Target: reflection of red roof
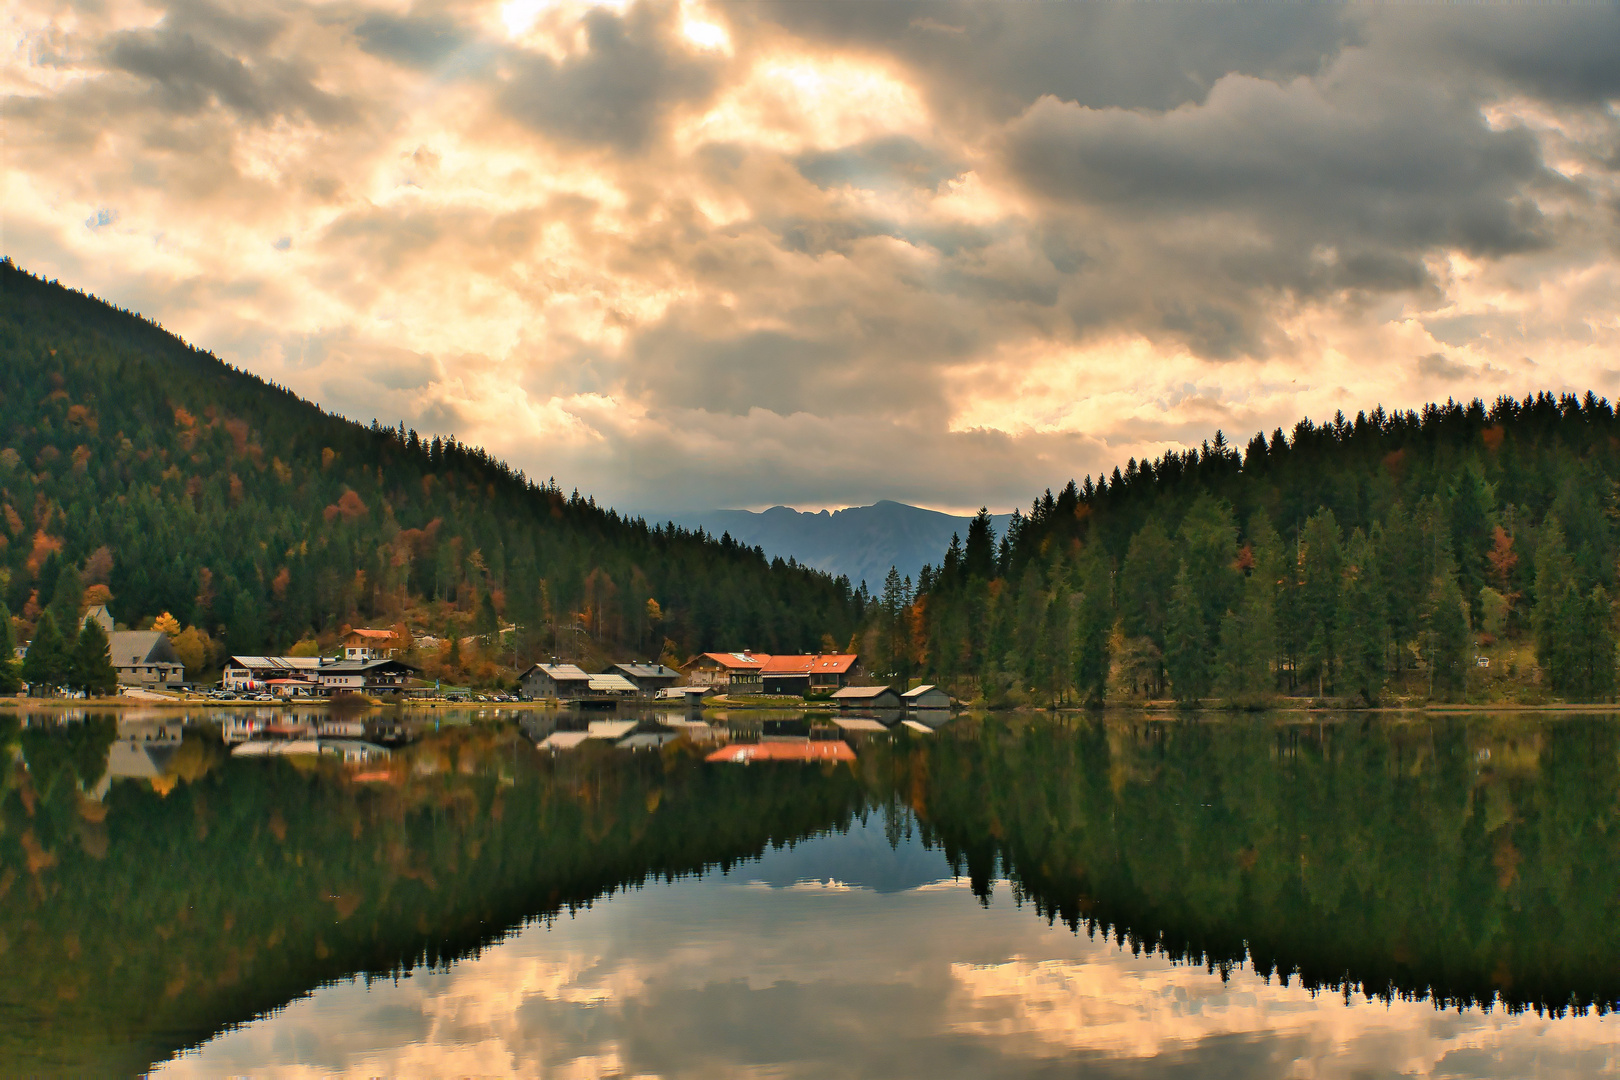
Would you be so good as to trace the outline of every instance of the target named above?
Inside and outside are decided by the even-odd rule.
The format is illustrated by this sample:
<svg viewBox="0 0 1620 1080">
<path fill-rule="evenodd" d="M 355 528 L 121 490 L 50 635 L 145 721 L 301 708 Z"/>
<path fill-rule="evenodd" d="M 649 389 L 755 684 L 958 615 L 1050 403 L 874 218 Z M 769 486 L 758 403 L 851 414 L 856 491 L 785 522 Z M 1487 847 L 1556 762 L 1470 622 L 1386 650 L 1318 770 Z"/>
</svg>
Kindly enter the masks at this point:
<svg viewBox="0 0 1620 1080">
<path fill-rule="evenodd" d="M 818 655 L 781 655 L 769 657 L 762 670 L 762 675 L 788 675 L 821 673 L 846 674 L 859 658 L 852 654 L 822 654 Z"/>
<path fill-rule="evenodd" d="M 707 659 L 729 670 L 738 671 L 757 671 L 772 658 L 766 654 L 756 654 L 745 652 L 711 652 L 701 654 L 692 662 L 695 664 Z"/>
<path fill-rule="evenodd" d="M 849 762 L 857 759 L 853 749 L 842 740 L 817 740 L 800 742 L 766 742 L 729 745 L 708 755 L 705 760 L 709 762 L 745 763 L 754 761 Z"/>
</svg>

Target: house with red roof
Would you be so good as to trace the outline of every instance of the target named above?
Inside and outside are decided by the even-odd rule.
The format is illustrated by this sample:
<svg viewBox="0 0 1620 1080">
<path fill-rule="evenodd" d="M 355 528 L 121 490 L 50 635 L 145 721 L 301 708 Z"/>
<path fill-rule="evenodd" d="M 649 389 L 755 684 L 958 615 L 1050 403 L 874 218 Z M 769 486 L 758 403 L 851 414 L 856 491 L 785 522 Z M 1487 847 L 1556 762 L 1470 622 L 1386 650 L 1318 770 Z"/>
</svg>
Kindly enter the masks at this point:
<svg viewBox="0 0 1620 1080">
<path fill-rule="evenodd" d="M 775 655 L 768 658 L 761 670 L 762 689 L 765 694 L 787 696 L 810 696 L 814 693 L 830 694 L 847 685 L 858 664 L 858 656 L 854 654 L 816 654 L 812 655 Z"/>
<path fill-rule="evenodd" d="M 699 654 L 682 667 L 688 685 L 716 687 L 728 695 L 757 694 L 761 692 L 761 671 L 765 663 L 772 658 L 768 654 L 742 652 L 712 652 Z"/>
</svg>

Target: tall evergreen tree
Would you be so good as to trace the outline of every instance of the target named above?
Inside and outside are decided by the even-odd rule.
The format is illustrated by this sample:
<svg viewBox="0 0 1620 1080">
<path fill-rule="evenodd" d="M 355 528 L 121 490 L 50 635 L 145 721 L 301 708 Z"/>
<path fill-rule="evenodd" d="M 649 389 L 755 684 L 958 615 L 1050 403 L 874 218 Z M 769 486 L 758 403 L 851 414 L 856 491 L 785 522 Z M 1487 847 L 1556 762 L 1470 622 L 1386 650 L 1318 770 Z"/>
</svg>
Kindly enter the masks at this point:
<svg viewBox="0 0 1620 1080">
<path fill-rule="evenodd" d="M 1210 640 L 1200 599 L 1194 589 L 1187 565 L 1182 562 L 1172 592 L 1167 631 L 1166 667 L 1172 690 L 1177 700 L 1185 704 L 1193 703 L 1208 695 L 1211 689 L 1210 654 Z"/>
<path fill-rule="evenodd" d="M 22 674 L 33 696 L 45 696 L 67 684 L 71 670 L 69 649 L 50 610 L 45 610 L 40 616 L 23 662 Z"/>
<path fill-rule="evenodd" d="M 1442 554 L 1440 571 L 1431 584 L 1426 615 L 1425 640 L 1425 660 L 1429 667 L 1433 694 L 1451 701 L 1466 692 L 1471 656 L 1467 605 L 1463 596 L 1448 551 Z"/>
<path fill-rule="evenodd" d="M 1344 577 L 1338 612 L 1337 638 L 1342 658 L 1341 672 L 1336 687 L 1340 695 L 1358 697 L 1367 704 L 1376 704 L 1384 686 L 1388 628 L 1385 612 L 1385 594 L 1378 576 L 1378 567 L 1370 540 L 1357 528 L 1346 545 Z"/>
<path fill-rule="evenodd" d="M 1109 640 L 1115 621 L 1112 583 L 1108 565 L 1097 547 L 1087 547 L 1080 555 L 1077 576 L 1079 594 L 1075 619 L 1074 682 L 1077 692 L 1087 705 L 1100 706 L 1105 700 L 1110 665 Z"/>
<path fill-rule="evenodd" d="M 1157 518 L 1148 521 L 1131 539 L 1120 574 L 1119 589 L 1120 618 L 1124 633 L 1133 638 L 1146 638 L 1156 655 L 1154 662 L 1154 692 L 1162 695 L 1164 687 L 1163 657 L 1165 649 L 1170 595 L 1174 587 L 1177 564 L 1173 546 Z"/>
<path fill-rule="evenodd" d="M 0 601 L 0 694 L 13 695 L 20 690 L 22 682 L 14 656 L 16 644 L 11 615 L 4 603 Z"/>
<path fill-rule="evenodd" d="M 72 649 L 69 685 L 91 696 L 109 696 L 117 691 L 117 673 L 110 656 L 109 639 L 99 623 L 92 619 L 86 619 Z"/>
<path fill-rule="evenodd" d="M 1342 585 L 1343 559 L 1341 535 L 1335 516 L 1330 509 L 1322 508 L 1306 522 L 1300 541 L 1300 578 L 1298 611 L 1304 645 L 1304 675 L 1315 682 L 1317 694 L 1324 693 L 1333 682 L 1339 657 L 1336 635 L 1340 589 Z"/>
</svg>

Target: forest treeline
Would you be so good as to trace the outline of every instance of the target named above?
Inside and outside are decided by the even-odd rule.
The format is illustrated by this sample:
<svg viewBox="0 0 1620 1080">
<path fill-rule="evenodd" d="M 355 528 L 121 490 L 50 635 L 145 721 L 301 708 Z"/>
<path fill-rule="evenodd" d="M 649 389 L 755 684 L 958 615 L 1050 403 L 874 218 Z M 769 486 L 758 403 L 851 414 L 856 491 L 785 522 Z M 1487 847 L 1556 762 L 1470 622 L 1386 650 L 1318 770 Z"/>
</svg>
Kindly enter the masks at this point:
<svg viewBox="0 0 1620 1080">
<path fill-rule="evenodd" d="M 1615 579 L 1620 550 L 1620 420 L 1605 399 L 1543 395 L 1427 406 L 1420 411 L 1364 413 L 1255 436 L 1241 451 L 1217 431 L 1214 441 L 1043 494 L 997 538 L 985 512 L 911 588 L 893 575 L 877 600 L 875 636 L 881 661 L 898 679 L 922 676 L 992 704 L 1175 698 L 1183 702 L 1259 704 L 1283 694 L 1375 703 L 1394 697 L 1452 699 L 1511 691 L 1520 700 L 1610 701 L 1616 691 Z"/>
<path fill-rule="evenodd" d="M 76 633 L 82 609 L 107 602 L 121 624 L 143 626 L 169 612 L 184 628 L 175 646 L 213 667 L 224 653 L 280 652 L 297 646 L 328 648 L 345 625 L 407 626 L 443 637 L 446 660 L 463 668 L 524 663 L 547 654 L 684 657 L 700 649 L 816 650 L 828 640 L 846 642 L 861 622 L 865 600 L 846 582 L 721 537 L 626 517 L 550 480 L 539 482 L 457 440 L 350 422 L 192 347 L 145 319 L 0 261 L 0 589 L 13 633 L 27 639 L 47 609 L 64 634 Z M 483 656 L 462 656 L 457 639 L 474 633 L 490 645 Z"/>
</svg>

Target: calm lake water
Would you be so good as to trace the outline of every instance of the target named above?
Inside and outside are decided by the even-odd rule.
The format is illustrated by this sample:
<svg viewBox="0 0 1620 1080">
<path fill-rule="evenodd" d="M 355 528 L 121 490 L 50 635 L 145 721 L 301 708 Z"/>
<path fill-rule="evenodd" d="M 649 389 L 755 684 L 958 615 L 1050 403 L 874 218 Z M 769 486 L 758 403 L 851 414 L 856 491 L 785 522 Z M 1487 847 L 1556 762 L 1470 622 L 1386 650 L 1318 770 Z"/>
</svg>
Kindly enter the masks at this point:
<svg viewBox="0 0 1620 1080">
<path fill-rule="evenodd" d="M 222 731 L 216 715 L 0 716 L 0 1030 L 0 1071 L 25 1074 L 889 1077 L 1075 1076 L 1493 1077 L 1620 1076 L 1620 723 L 1611 717 L 1093 718 L 1004 715 L 846 735 L 853 760 L 706 762 L 728 741 L 800 747 L 836 737 L 820 717 L 638 717 L 635 729 L 587 728 L 590 717 L 439 711 L 325 734 L 326 754 L 232 754 L 253 723 Z"/>
</svg>

